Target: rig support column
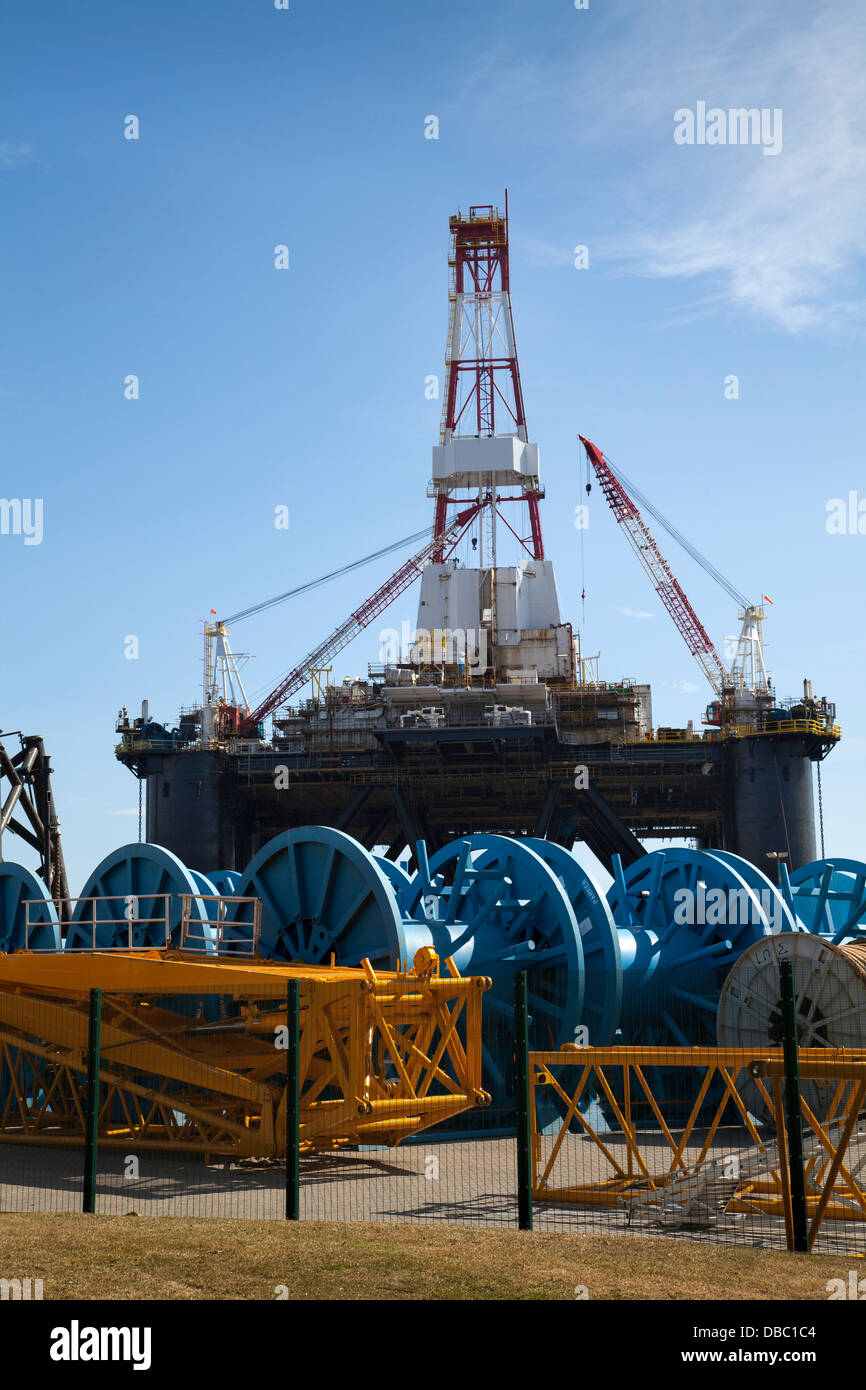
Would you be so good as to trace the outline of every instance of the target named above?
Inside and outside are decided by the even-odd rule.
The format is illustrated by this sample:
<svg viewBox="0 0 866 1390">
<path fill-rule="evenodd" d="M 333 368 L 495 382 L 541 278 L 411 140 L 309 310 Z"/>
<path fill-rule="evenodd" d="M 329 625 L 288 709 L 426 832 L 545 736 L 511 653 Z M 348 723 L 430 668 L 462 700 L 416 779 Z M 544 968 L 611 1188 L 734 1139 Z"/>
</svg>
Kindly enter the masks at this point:
<svg viewBox="0 0 866 1390">
<path fill-rule="evenodd" d="M 772 879 L 776 880 L 775 860 L 768 859 L 768 854 L 783 855 L 789 869 L 794 870 L 817 859 L 812 763 L 808 754 L 805 738 L 795 735 L 758 735 L 729 741 L 727 750 L 732 787 L 733 827 L 728 848 L 752 862 Z"/>
</svg>

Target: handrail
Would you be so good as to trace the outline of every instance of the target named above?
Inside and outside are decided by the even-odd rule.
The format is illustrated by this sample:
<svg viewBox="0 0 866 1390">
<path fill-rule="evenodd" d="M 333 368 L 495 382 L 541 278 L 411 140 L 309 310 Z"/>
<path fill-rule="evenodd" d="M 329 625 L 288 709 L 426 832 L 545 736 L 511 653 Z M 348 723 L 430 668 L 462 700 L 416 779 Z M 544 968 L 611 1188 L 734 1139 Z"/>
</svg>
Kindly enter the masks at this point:
<svg viewBox="0 0 866 1390">
<path fill-rule="evenodd" d="M 252 930 L 249 937 L 235 936 L 231 938 L 231 954 L 258 956 L 261 930 L 262 903 L 258 897 L 224 896 L 217 894 L 186 894 L 181 897 L 182 904 L 179 950 L 203 950 L 223 955 L 225 943 L 225 929 L 228 923 L 228 906 L 238 904 L 252 904 L 253 912 Z M 191 909 L 192 901 L 200 903 L 214 901 L 216 905 L 216 917 L 194 918 Z M 207 934 L 207 927 L 213 931 L 212 937 Z"/>
<path fill-rule="evenodd" d="M 125 951 L 137 949 L 133 942 L 133 929 L 159 924 L 164 932 L 164 945 L 167 949 L 171 944 L 170 914 L 172 893 L 159 894 L 145 892 L 139 893 L 105 895 L 80 898 L 67 897 L 53 900 L 60 916 L 62 904 L 67 907 L 62 917 L 71 922 L 79 903 L 88 904 L 91 910 L 90 920 L 86 921 L 81 916 L 75 924 L 77 930 L 91 928 L 91 943 L 81 947 L 69 947 L 61 943 L 59 947 L 37 948 L 29 944 L 31 930 L 44 925 L 44 918 L 40 918 L 40 909 L 44 910 L 45 902 L 41 899 L 25 900 L 25 935 L 24 950 L 45 953 L 72 951 L 120 950 Z M 120 927 L 125 924 L 127 931 L 127 942 L 111 946 L 98 946 L 96 939 L 97 927 Z M 97 916 L 97 903 L 124 903 L 125 910 L 120 917 Z M 138 905 L 141 898 L 153 903 L 156 915 L 149 917 L 138 916 Z M 36 920 L 31 920 L 31 910 L 36 907 Z M 158 941 L 150 945 L 160 945 Z"/>
</svg>

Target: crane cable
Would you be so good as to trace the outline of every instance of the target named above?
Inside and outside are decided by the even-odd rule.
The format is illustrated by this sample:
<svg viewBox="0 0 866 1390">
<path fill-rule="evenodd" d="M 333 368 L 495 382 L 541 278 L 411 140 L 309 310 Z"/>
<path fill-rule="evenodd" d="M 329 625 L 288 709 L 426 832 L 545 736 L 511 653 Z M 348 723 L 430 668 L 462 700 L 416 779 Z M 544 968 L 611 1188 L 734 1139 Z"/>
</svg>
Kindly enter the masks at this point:
<svg viewBox="0 0 866 1390">
<path fill-rule="evenodd" d="M 422 530 L 382 548 L 373 553 L 297 587 L 235 613 L 223 620 L 227 624 L 235 623 L 279 604 L 291 598 L 308 592 L 334 579 L 349 573 L 399 549 L 403 548 L 432 534 L 432 527 L 428 526 Z"/>
<path fill-rule="evenodd" d="M 580 530 L 580 568 L 581 590 L 581 631 L 585 626 L 585 600 L 586 596 L 585 583 L 585 535 L 586 525 L 581 525 Z M 591 492 L 590 465 L 588 453 L 585 458 L 585 490 L 588 498 Z M 587 521 L 588 519 L 588 505 L 584 504 L 587 508 Z M 583 515 L 580 520 L 584 520 Z"/>
<path fill-rule="evenodd" d="M 824 824 L 821 771 L 821 761 L 816 762 L 817 777 L 818 799 L 820 834 L 821 846 L 821 857 L 825 859 Z"/>
<path fill-rule="evenodd" d="M 641 505 L 696 562 L 709 575 L 717 582 L 740 607 L 745 608 L 750 606 L 749 602 L 741 592 L 709 561 L 686 538 L 648 499 L 628 478 L 621 470 L 613 465 L 608 455 L 603 455 L 609 467 L 631 498 Z"/>
</svg>

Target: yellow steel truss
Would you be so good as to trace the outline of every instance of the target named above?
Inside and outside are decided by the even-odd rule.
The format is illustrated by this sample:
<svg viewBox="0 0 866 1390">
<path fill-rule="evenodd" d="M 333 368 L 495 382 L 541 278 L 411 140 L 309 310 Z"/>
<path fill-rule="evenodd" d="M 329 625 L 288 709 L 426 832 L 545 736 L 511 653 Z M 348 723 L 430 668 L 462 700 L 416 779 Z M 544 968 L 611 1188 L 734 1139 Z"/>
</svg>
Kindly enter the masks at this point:
<svg viewBox="0 0 866 1390">
<path fill-rule="evenodd" d="M 440 979 L 435 956 L 418 962 L 418 973 L 376 973 L 365 961 L 363 969 L 322 968 L 185 956 L 172 951 L 41 955 L 22 953 L 0 958 L 0 1142 L 81 1145 L 84 1131 L 89 989 L 103 989 L 99 1143 L 116 1147 L 130 1146 L 244 1156 L 277 1156 L 286 1149 L 286 994 L 289 979 L 300 981 L 300 1089 L 302 1149 L 329 1149 L 359 1143 L 397 1144 L 408 1135 L 491 1099 L 481 1085 L 481 1000 L 490 980 L 451 973 Z M 208 1017 L 196 1003 L 197 995 L 216 1001 Z"/>
<path fill-rule="evenodd" d="M 794 1248 L 783 1095 L 784 1063 L 781 1049 L 612 1047 L 579 1049 L 568 1047 L 559 1051 L 530 1053 L 533 1187 L 534 1200 L 597 1206 L 649 1207 L 676 1219 L 702 1196 L 704 1214 L 712 1203 L 726 1214 L 760 1213 L 784 1218 L 789 1248 Z M 819 1120 L 801 1098 L 805 1145 L 810 1249 L 824 1220 L 866 1221 L 866 1192 L 861 1185 L 860 1170 L 866 1163 L 866 1127 L 861 1120 L 866 1099 L 866 1052 L 815 1048 L 799 1050 L 800 1078 L 837 1082 L 826 1116 Z M 654 1069 L 697 1069 L 693 1104 L 683 1126 L 671 1124 L 653 1090 L 652 1077 Z M 745 1143 L 738 1155 L 734 1178 L 727 1186 L 718 1179 L 713 1151 L 722 1119 L 730 1105 L 740 1117 Z M 594 1152 L 602 1157 L 602 1177 L 573 1182 L 562 1176 L 568 1162 L 567 1134 L 576 1130 L 591 1140 Z M 540 1135 L 536 1122 L 536 1091 L 543 1085 L 558 1097 L 563 1116 L 556 1134 Z M 758 1130 L 743 1090 L 746 1081 L 754 1087 L 774 1119 L 776 1139 Z M 593 1095 L 602 1101 L 613 1123 L 605 1130 L 580 1109 Z M 708 1123 L 700 1116 L 714 1081 L 720 1098 Z M 636 1127 L 636 1106 L 656 1120 L 653 1128 Z M 858 1162 L 845 1163 L 856 1139 Z M 564 1067 L 574 1079 L 565 1085 L 558 1073 Z"/>
</svg>

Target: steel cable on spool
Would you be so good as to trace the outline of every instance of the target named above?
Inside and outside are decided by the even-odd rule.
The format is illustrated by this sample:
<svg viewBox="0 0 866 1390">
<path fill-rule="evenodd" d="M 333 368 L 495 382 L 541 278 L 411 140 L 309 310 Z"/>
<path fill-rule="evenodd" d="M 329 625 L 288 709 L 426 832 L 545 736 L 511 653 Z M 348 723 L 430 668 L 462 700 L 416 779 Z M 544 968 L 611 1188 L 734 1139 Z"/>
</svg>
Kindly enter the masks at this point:
<svg viewBox="0 0 866 1390">
<path fill-rule="evenodd" d="M 856 941 L 839 945 L 835 949 L 839 951 L 846 957 L 866 989 L 866 941 Z"/>
<path fill-rule="evenodd" d="M 798 1043 L 803 1048 L 866 1049 L 866 940 L 851 940 L 839 944 L 818 932 L 803 931 L 777 935 L 750 947 L 733 966 L 722 988 L 717 1013 L 717 1042 L 724 1047 L 781 1047 L 783 1040 L 780 964 L 785 961 L 793 963 Z M 836 1083 L 808 1079 L 801 1082 L 802 1095 L 813 1114 L 822 1121 L 835 1103 Z M 742 1091 L 753 1114 L 764 1123 L 772 1124 L 772 1116 L 758 1084 L 741 1072 Z"/>
</svg>

